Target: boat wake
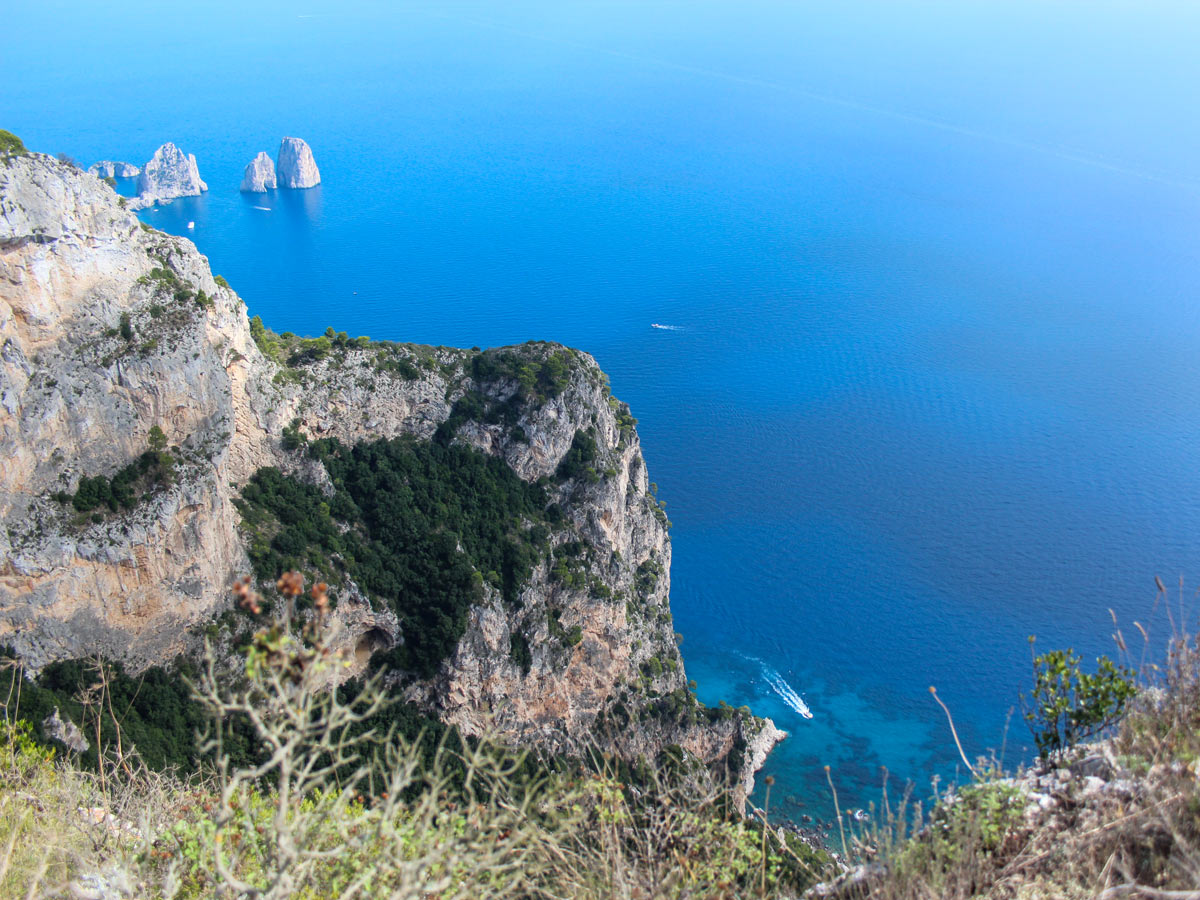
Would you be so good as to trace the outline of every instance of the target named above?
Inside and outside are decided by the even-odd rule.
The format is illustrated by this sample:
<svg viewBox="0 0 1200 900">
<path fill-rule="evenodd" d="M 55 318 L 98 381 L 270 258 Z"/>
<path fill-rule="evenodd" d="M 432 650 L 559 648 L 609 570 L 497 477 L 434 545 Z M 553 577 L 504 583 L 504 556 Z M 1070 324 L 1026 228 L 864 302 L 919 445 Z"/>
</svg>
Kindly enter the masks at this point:
<svg viewBox="0 0 1200 900">
<path fill-rule="evenodd" d="M 786 680 L 779 672 L 758 658 L 747 658 L 759 664 L 763 677 L 774 691 L 790 709 L 807 719 L 813 719 L 813 713 L 805 701 L 800 695 Z"/>
<path fill-rule="evenodd" d="M 680 331 L 684 329 L 681 326 L 671 325 L 668 324 L 652 323 L 651 327 L 655 329 L 663 330 Z"/>
<path fill-rule="evenodd" d="M 268 207 L 258 206 L 253 206 L 252 208 L 257 210 L 266 211 L 272 211 L 272 209 Z"/>
</svg>

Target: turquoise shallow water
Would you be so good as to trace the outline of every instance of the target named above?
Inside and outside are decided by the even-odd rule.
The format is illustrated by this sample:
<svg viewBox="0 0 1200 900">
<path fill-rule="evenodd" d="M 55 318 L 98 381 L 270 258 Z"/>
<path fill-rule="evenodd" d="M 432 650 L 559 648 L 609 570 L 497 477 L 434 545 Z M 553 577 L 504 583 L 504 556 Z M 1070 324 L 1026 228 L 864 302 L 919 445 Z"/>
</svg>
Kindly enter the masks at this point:
<svg viewBox="0 0 1200 900">
<path fill-rule="evenodd" d="M 1030 742 L 1018 716 L 1005 736 L 1005 720 L 1028 676 L 1027 635 L 1094 654 L 1112 650 L 1110 607 L 1125 627 L 1152 614 L 1155 573 L 1196 583 L 1200 551 L 1200 158 L 1198 12 L 1177 3 L 939 2 L 670 2 L 352 3 L 126 5 L 119 19 L 102 20 L 81 2 L 8 10 L 0 122 L 38 150 L 142 162 L 166 139 L 197 155 L 210 193 L 142 216 L 162 229 L 188 235 L 272 328 L 314 334 L 329 326 L 383 338 L 469 346 L 552 338 L 593 352 L 638 417 L 648 463 L 674 522 L 673 604 L 688 670 L 705 702 L 747 703 L 793 733 L 767 764 L 779 782 L 771 806 L 828 819 L 827 763 L 847 807 L 877 797 L 882 765 L 899 779 L 954 773 L 956 754 L 929 684 L 949 703 L 970 753 L 1005 744 L 1014 760 Z M 288 133 L 310 141 L 325 179 L 320 189 L 247 198 L 236 193 L 243 165 Z M 1153 615 L 1156 642 L 1166 638 L 1161 608 Z"/>
</svg>

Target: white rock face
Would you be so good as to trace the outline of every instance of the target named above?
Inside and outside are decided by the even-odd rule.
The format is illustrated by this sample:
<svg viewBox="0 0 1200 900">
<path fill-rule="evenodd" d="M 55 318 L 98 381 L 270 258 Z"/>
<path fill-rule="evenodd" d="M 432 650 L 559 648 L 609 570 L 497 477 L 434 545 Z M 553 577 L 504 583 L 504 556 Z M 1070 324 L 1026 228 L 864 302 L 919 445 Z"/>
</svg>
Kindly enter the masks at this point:
<svg viewBox="0 0 1200 900">
<path fill-rule="evenodd" d="M 264 152 L 259 152 L 252 162 L 246 166 L 243 179 L 240 188 L 241 192 L 262 193 L 277 188 L 277 183 L 275 165 L 269 156 Z"/>
<path fill-rule="evenodd" d="M 286 137 L 282 140 L 278 155 L 277 168 L 278 182 L 280 187 L 301 189 L 315 186 L 320 183 L 321 178 L 311 150 L 304 140 L 292 137 Z"/>
<path fill-rule="evenodd" d="M 102 178 L 133 178 L 140 175 L 141 169 L 125 162 L 104 160 L 89 167 L 88 172 Z"/>
<path fill-rule="evenodd" d="M 144 207 L 154 203 L 186 196 L 196 196 L 209 189 L 200 177 L 195 155 L 186 155 L 172 143 L 168 142 L 158 149 L 138 177 L 139 206 Z"/>
</svg>

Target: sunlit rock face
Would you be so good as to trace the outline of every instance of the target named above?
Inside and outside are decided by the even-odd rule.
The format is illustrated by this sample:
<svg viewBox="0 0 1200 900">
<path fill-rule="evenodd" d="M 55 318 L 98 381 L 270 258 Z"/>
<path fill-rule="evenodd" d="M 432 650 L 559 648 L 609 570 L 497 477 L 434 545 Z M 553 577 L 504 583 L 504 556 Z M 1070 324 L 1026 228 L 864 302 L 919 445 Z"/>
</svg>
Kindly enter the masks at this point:
<svg viewBox="0 0 1200 900">
<path fill-rule="evenodd" d="M 250 193 L 262 193 L 276 188 L 277 184 L 275 165 L 269 156 L 264 152 L 260 152 L 245 168 L 243 179 L 240 186 L 240 191 Z"/>
<path fill-rule="evenodd" d="M 276 169 L 279 187 L 299 189 L 314 187 L 320 183 L 321 177 L 311 150 L 304 140 L 292 137 L 284 137 L 278 153 Z"/>
<path fill-rule="evenodd" d="M 200 176 L 195 155 L 185 155 L 174 143 L 169 142 L 158 148 L 151 160 L 146 163 L 138 177 L 138 206 L 142 207 L 187 196 L 196 196 L 209 189 Z"/>
</svg>

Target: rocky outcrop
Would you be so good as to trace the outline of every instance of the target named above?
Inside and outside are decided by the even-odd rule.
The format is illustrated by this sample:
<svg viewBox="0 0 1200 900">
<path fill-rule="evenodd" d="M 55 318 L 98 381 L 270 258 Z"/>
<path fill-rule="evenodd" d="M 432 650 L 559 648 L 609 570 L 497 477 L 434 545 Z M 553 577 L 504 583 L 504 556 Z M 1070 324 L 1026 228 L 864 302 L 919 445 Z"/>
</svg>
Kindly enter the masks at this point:
<svg viewBox="0 0 1200 900">
<path fill-rule="evenodd" d="M 241 192 L 256 193 L 262 193 L 276 188 L 277 184 L 275 166 L 270 157 L 264 152 L 259 152 L 251 163 L 246 166 L 240 188 Z"/>
<path fill-rule="evenodd" d="M 714 768 L 731 764 L 743 798 L 753 786 L 750 777 L 780 733 L 768 722 L 731 710 L 705 711 L 689 693 L 669 610 L 670 545 L 665 515 L 652 494 L 630 410 L 610 395 L 605 377 L 590 355 L 544 342 L 489 352 L 340 340 L 320 355 L 289 359 L 253 337 L 244 303 L 212 273 L 193 243 L 143 226 L 100 181 L 42 155 L 30 155 L 0 167 L 0 587 L 0 636 L 33 670 L 53 660 L 101 653 L 135 669 L 166 660 L 189 645 L 189 635 L 229 607 L 228 586 L 249 567 L 234 499 L 259 467 L 274 466 L 320 485 L 329 485 L 323 465 L 282 446 L 281 431 L 293 422 L 308 438 L 335 437 L 346 444 L 405 435 L 427 440 L 461 408 L 502 409 L 505 416 L 457 414 L 454 439 L 502 459 L 525 481 L 542 481 L 560 515 L 516 605 L 486 579 L 458 646 L 433 678 L 396 684 L 405 696 L 463 730 L 557 751 L 596 745 L 635 761 L 673 745 Z M 68 501 L 84 477 L 111 476 L 144 451 L 153 427 L 163 430 L 178 464 L 172 480 L 129 509 L 80 514 Z M 372 652 L 404 641 L 403 624 L 350 582 L 339 593 L 335 641 L 360 669 Z M 581 431 L 591 434 L 596 446 L 588 477 L 563 477 L 558 469 Z M 528 371 L 557 370 L 554 391 L 529 392 Z"/>
<path fill-rule="evenodd" d="M 219 582 L 246 568 L 227 479 L 233 455 L 253 446 L 259 431 L 234 441 L 238 376 L 232 360 L 256 354 L 237 296 L 214 282 L 206 262 L 191 244 L 148 229 L 98 180 L 38 154 L 13 160 L 0 171 L 0 495 L 0 643 L 10 643 L 35 667 L 53 659 L 97 652 L 145 665 L 181 648 L 185 629 L 210 614 L 224 598 Z M 56 490 L 72 491 L 82 476 L 111 475 L 143 451 L 151 426 L 159 425 L 185 461 L 174 484 L 126 515 L 89 518 L 49 498 Z"/>
<path fill-rule="evenodd" d="M 88 168 L 88 172 L 101 178 L 135 178 L 142 172 L 140 168 L 124 162 L 106 160 L 94 164 Z"/>
<path fill-rule="evenodd" d="M 279 149 L 276 169 L 279 187 L 303 189 L 316 186 L 321 182 L 320 174 L 311 150 L 304 140 L 292 137 L 284 137 Z"/>
<path fill-rule="evenodd" d="M 748 728 L 745 737 L 745 762 L 734 790 L 734 799 L 741 810 L 753 792 L 755 785 L 755 775 L 763 765 L 772 750 L 787 737 L 787 733 L 777 728 L 771 720 L 766 719 L 757 727 Z"/>
<path fill-rule="evenodd" d="M 197 196 L 208 189 L 200 176 L 195 156 L 191 154 L 186 155 L 172 143 L 168 142 L 160 147 L 139 174 L 137 183 L 138 195 L 137 202 L 131 205 L 136 209 L 187 196 Z"/>
<path fill-rule="evenodd" d="M 60 715 L 59 709 L 55 707 L 52 713 L 43 720 L 42 725 L 45 734 L 74 753 L 85 753 L 91 746 L 77 725 L 68 719 L 64 720 Z"/>
</svg>

